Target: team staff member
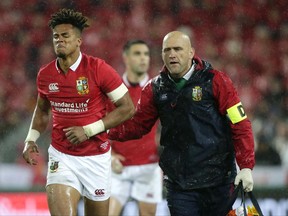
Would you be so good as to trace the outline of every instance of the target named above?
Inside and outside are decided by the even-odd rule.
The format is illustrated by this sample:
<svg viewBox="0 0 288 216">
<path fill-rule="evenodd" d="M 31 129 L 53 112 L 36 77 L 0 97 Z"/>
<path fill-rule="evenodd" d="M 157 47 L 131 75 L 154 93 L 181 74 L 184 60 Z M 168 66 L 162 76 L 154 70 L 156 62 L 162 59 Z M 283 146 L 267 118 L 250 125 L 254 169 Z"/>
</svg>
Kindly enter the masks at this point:
<svg viewBox="0 0 288 216">
<path fill-rule="evenodd" d="M 119 216 L 123 208 L 123 207 L 130 197 L 137 201 L 139 209 L 139 215 L 146 216 L 154 216 L 156 212 L 157 203 L 162 200 L 162 172 L 158 164 L 158 150 L 156 140 L 157 123 L 152 129 L 151 132 L 141 138 L 142 139 L 123 142 L 114 141 L 112 144 L 112 184 L 109 211 L 109 215 L 114 216 Z M 134 105 L 136 105 L 140 97 L 141 91 L 142 89 L 149 79 L 148 73 L 150 58 L 149 48 L 145 41 L 139 40 L 131 40 L 126 43 L 123 48 L 123 58 L 126 68 L 122 78 L 129 91 L 131 97 L 133 101 Z"/>
<path fill-rule="evenodd" d="M 80 52 L 80 47 L 82 43 L 81 34 L 83 29 L 88 26 L 86 17 L 82 13 L 67 9 L 62 9 L 51 16 L 49 23 L 53 34 L 53 44 L 57 59 L 42 67 L 39 72 L 37 79 L 38 95 L 36 107 L 33 115 L 29 132 L 25 141 L 25 147 L 23 151 L 23 156 L 27 163 L 33 165 L 37 164 L 38 147 L 35 142 L 47 125 L 49 117 L 49 111 L 52 110 L 53 124 L 51 145 L 48 150 L 49 154 L 49 159 L 46 190 L 48 198 L 48 204 L 51 215 L 77 215 L 77 207 L 79 199 L 84 196 L 85 215 L 108 215 L 111 180 L 111 159 L 110 144 L 107 138 L 106 130 L 117 125 L 131 117 L 134 112 L 134 106 L 126 87 L 122 82 L 121 78 L 113 68 L 100 59 Z M 105 103 L 108 96 L 117 107 L 107 115 Z"/>
<path fill-rule="evenodd" d="M 233 181 L 237 186 L 241 180 L 245 190 L 250 192 L 253 188 L 253 182 L 251 171 L 255 163 L 254 154 L 254 144 L 251 124 L 246 115 L 237 93 L 231 81 L 225 73 L 216 70 L 207 62 L 196 56 L 189 37 L 183 33 L 176 30 L 167 34 L 163 39 L 162 54 L 164 66 L 160 74 L 149 82 L 142 91 L 140 102 L 137 104 L 136 113 L 132 120 L 128 120 L 122 125 L 110 131 L 109 136 L 112 139 L 125 140 L 140 137 L 150 131 L 155 122 L 159 117 L 162 125 L 160 144 L 164 147 L 159 162 L 165 176 L 165 185 L 167 189 L 167 199 L 170 212 L 172 216 L 198 216 L 221 215 L 220 211 L 226 203 L 229 198 Z M 236 175 L 235 156 L 241 171 Z"/>
</svg>

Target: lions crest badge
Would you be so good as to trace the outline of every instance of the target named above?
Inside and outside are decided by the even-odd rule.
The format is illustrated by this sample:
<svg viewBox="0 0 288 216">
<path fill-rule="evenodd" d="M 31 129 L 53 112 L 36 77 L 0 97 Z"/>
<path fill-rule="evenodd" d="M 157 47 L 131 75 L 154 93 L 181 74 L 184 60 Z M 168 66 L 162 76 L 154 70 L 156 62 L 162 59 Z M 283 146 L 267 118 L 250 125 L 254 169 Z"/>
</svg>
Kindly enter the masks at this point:
<svg viewBox="0 0 288 216">
<path fill-rule="evenodd" d="M 84 77 L 79 77 L 76 81 L 76 88 L 78 92 L 79 95 L 84 95 L 89 93 L 89 91 L 88 78 Z"/>
<path fill-rule="evenodd" d="M 53 173 L 57 171 L 58 169 L 59 161 L 52 161 L 49 168 L 51 173 Z"/>
<path fill-rule="evenodd" d="M 200 101 L 202 98 L 202 88 L 199 86 L 195 86 L 192 90 L 192 100 L 195 101 Z"/>
</svg>

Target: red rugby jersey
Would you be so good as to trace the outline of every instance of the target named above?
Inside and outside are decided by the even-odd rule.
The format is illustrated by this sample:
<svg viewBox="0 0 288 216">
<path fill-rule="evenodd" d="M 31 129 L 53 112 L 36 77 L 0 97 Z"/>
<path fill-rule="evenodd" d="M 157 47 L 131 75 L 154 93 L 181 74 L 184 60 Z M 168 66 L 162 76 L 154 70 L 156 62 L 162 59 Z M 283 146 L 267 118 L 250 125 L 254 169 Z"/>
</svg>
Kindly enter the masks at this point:
<svg viewBox="0 0 288 216">
<path fill-rule="evenodd" d="M 114 90 L 122 84 L 121 76 L 109 65 L 104 60 L 84 54 L 82 53 L 74 64 L 70 67 L 69 71 L 65 74 L 57 67 L 57 61 L 55 60 L 44 66 L 40 70 L 37 77 L 37 84 L 39 96 L 50 101 L 53 119 L 52 140 L 51 145 L 59 151 L 70 155 L 83 156 L 102 154 L 106 152 L 110 149 L 110 144 L 106 132 L 104 132 L 92 137 L 88 140 L 76 145 L 71 144 L 66 137 L 63 129 L 73 126 L 83 126 L 94 122 L 104 117 L 106 110 L 105 102 L 107 98 L 106 94 Z"/>
<path fill-rule="evenodd" d="M 123 142 L 113 141 L 112 144 L 113 151 L 118 154 L 123 155 L 127 160 L 121 162 L 124 166 L 135 165 L 140 165 L 153 163 L 158 162 L 159 156 L 158 158 L 158 153 L 156 141 L 157 122 L 150 132 L 142 137 L 141 139 L 134 140 L 130 140 Z M 135 106 L 136 106 L 141 94 L 142 89 L 149 79 L 148 75 L 142 82 L 137 85 L 131 85 L 128 81 L 125 73 L 123 76 L 123 81 L 127 88 Z"/>
</svg>

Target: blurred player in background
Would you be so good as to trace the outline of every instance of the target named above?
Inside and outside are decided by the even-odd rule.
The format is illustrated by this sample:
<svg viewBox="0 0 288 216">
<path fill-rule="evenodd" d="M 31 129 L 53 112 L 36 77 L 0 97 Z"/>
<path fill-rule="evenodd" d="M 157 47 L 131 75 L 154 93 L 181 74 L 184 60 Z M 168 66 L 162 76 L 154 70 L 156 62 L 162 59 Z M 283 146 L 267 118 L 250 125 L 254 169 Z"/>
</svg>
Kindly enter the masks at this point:
<svg viewBox="0 0 288 216">
<path fill-rule="evenodd" d="M 84 28 L 89 26 L 86 18 L 79 12 L 68 9 L 62 9 L 51 16 L 49 23 L 53 34 L 53 44 L 57 59 L 42 67 L 39 72 L 37 79 L 38 95 L 37 102 L 23 152 L 23 156 L 27 163 L 37 165 L 38 146 L 35 142 L 40 135 L 45 129 L 48 123 L 50 110 L 52 110 L 53 124 L 51 145 L 48 150 L 49 159 L 46 190 L 48 198 L 48 204 L 51 215 L 77 215 L 78 202 L 83 195 L 84 199 L 85 215 L 108 215 L 111 180 L 111 156 L 110 145 L 107 135 L 106 130 L 119 124 L 132 116 L 134 112 L 134 106 L 126 87 L 115 70 L 101 59 L 81 53 L 80 48 L 82 42 L 81 35 Z M 116 108 L 106 115 L 106 104 L 108 96 L 114 104 Z"/>
<path fill-rule="evenodd" d="M 142 216 L 154 216 L 156 212 L 157 203 L 162 200 L 162 172 L 158 164 L 158 151 L 156 137 L 157 124 L 155 124 L 150 133 L 149 133 L 138 140 L 134 140 L 123 142 L 112 142 L 112 182 L 110 203 L 109 212 L 109 216 L 119 216 L 125 204 L 131 198 L 137 201 L 139 209 L 139 214 Z M 123 48 L 123 59 L 126 67 L 125 72 L 123 75 L 123 81 L 127 87 L 135 106 L 136 105 L 140 97 L 142 89 L 149 79 L 148 72 L 150 57 L 149 48 L 146 42 L 139 40 L 131 40 L 126 43 Z"/>
<path fill-rule="evenodd" d="M 221 211 L 226 206 L 234 187 L 233 182 L 236 186 L 241 181 L 246 192 L 252 191 L 253 185 L 252 170 L 255 164 L 254 147 L 254 142 L 251 124 L 246 115 L 236 90 L 231 80 L 226 74 L 215 69 L 207 62 L 196 56 L 190 40 L 189 36 L 179 31 L 174 31 L 169 33 L 164 37 L 162 47 L 162 57 L 164 66 L 160 74 L 147 83 L 142 91 L 140 100 L 137 105 L 136 113 L 132 119 L 109 131 L 109 137 L 113 140 L 125 140 L 139 138 L 150 131 L 159 117 L 162 125 L 160 143 L 163 148 L 159 162 L 164 174 L 165 185 L 167 189 L 167 200 L 169 209 L 172 216 L 224 216 Z M 235 156 L 240 169 L 238 175 L 236 171 Z"/>
</svg>

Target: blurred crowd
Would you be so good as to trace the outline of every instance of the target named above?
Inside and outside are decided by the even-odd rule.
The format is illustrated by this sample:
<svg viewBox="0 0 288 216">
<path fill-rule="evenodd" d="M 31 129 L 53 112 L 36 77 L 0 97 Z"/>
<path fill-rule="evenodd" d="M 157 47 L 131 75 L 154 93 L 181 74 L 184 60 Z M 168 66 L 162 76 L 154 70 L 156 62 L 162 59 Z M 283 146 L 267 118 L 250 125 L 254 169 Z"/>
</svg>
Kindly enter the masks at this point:
<svg viewBox="0 0 288 216">
<path fill-rule="evenodd" d="M 51 32 L 47 24 L 51 14 L 64 7 L 73 8 L 80 11 L 89 18 L 90 27 L 84 31 L 82 51 L 104 59 L 122 74 L 124 69 L 121 54 L 123 44 L 129 39 L 140 38 L 147 41 L 151 48 L 152 66 L 149 74 L 154 77 L 162 67 L 161 48 L 163 36 L 170 31 L 178 29 L 190 35 L 198 56 L 212 63 L 214 67 L 227 73 L 234 82 L 253 125 L 257 150 L 256 154 L 257 164 L 278 165 L 282 164 L 288 166 L 288 19 L 288 5 L 286 0 L 256 0 L 252 1 L 244 0 L 231 1 L 225 0 L 121 0 L 84 0 L 78 1 L 56 0 L 0 0 L 0 60 L 0 134 L 3 138 L 29 116 L 33 111 L 37 92 L 35 82 L 38 70 L 40 66 L 47 63 L 55 57 L 52 47 L 52 37 Z"/>
</svg>

